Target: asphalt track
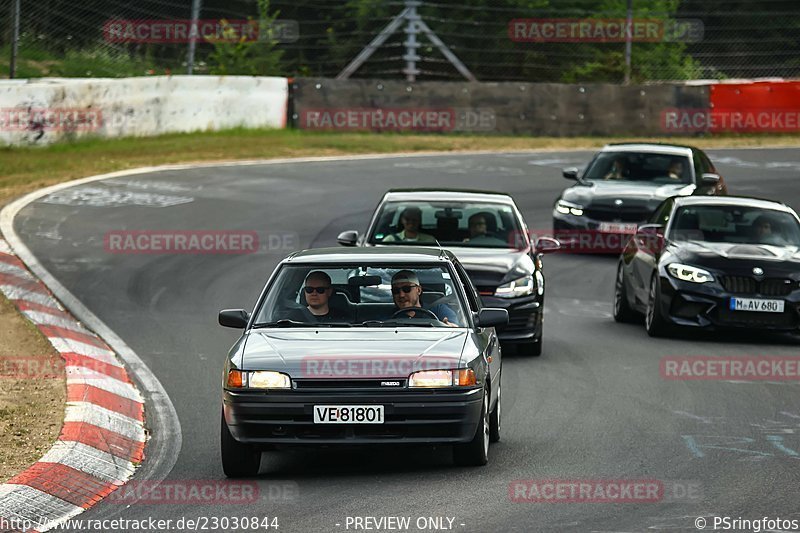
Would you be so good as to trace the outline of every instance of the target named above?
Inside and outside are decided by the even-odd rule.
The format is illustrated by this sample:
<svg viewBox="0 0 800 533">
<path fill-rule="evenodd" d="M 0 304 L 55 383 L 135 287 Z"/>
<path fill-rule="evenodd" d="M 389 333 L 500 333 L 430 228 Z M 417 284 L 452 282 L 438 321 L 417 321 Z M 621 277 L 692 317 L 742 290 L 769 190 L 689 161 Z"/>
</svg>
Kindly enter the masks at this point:
<svg viewBox="0 0 800 533">
<path fill-rule="evenodd" d="M 659 359 L 676 355 L 799 355 L 800 343 L 792 339 L 745 335 L 691 335 L 680 339 L 650 340 L 642 326 L 615 324 L 610 313 L 616 257 L 558 254 L 546 257 L 547 294 L 544 355 L 536 359 L 504 353 L 502 441 L 490 449 L 490 464 L 482 468 L 453 467 L 447 448 L 289 451 L 265 453 L 258 501 L 248 504 L 126 504 L 105 501 L 80 517 L 86 519 L 166 519 L 245 516 L 277 516 L 282 532 L 347 531 L 347 517 L 411 516 L 410 531 L 417 531 L 417 517 L 451 517 L 454 531 L 596 531 L 695 530 L 694 518 L 716 516 L 800 519 L 800 388 L 797 381 L 753 382 L 671 381 L 660 378 Z M 370 212 L 387 187 L 436 186 L 493 189 L 512 193 L 531 227 L 549 229 L 552 201 L 568 183 L 559 176 L 561 167 L 585 165 L 590 152 L 546 153 L 461 155 L 191 169 L 156 172 L 80 186 L 30 204 L 16 218 L 15 229 L 43 266 L 125 341 L 160 379 L 176 408 L 183 434 L 182 449 L 167 480 L 223 480 L 219 452 L 220 374 L 225 353 L 238 334 L 215 325 L 220 308 L 252 306 L 268 274 L 291 247 L 333 246 L 339 230 L 365 228 Z M 732 193 L 777 198 L 800 210 L 800 149 L 712 150 Z M 117 230 L 251 230 L 259 233 L 263 251 L 247 255 L 113 254 L 104 250 L 104 234 Z M 676 492 L 658 503 L 513 503 L 509 497 L 509 483 L 521 479 L 656 479 Z"/>
</svg>

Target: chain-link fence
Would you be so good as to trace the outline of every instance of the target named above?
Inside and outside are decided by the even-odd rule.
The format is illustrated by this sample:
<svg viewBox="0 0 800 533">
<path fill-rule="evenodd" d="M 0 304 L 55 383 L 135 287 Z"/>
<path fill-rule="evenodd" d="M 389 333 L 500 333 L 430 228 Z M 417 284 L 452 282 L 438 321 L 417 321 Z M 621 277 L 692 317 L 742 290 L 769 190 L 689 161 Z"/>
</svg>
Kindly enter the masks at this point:
<svg viewBox="0 0 800 533">
<path fill-rule="evenodd" d="M 19 39 L 15 65 L 18 78 L 50 76 L 115 77 L 186 73 L 191 63 L 195 74 L 227 74 L 337 77 L 379 35 L 382 42 L 363 60 L 352 65 L 352 78 L 406 79 L 412 71 L 416 80 L 464 80 L 465 71 L 481 81 L 572 82 L 622 82 L 626 75 L 626 41 L 630 41 L 630 78 L 633 82 L 712 78 L 797 77 L 800 72 L 800 0 L 440 0 L 415 2 L 371 0 L 103 0 L 0 0 L 0 77 L 9 77 L 15 21 L 15 4 L 19 4 Z M 410 4 L 419 19 L 407 16 Z M 199 9 L 193 26 L 193 3 Z"/>
</svg>

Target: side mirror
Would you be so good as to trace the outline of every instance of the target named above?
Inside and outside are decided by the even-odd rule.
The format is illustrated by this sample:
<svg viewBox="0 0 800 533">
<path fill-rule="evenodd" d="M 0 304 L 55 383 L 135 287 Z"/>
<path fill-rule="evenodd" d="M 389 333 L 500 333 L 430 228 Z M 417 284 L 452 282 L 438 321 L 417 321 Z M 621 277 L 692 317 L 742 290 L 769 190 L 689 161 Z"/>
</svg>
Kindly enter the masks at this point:
<svg viewBox="0 0 800 533">
<path fill-rule="evenodd" d="M 240 329 L 244 329 L 247 325 L 250 316 L 248 312 L 242 309 L 227 309 L 219 312 L 218 321 L 221 326 Z"/>
<path fill-rule="evenodd" d="M 638 246 L 643 249 L 650 251 L 654 251 L 659 249 L 663 246 L 664 238 L 664 226 L 659 224 L 645 224 L 638 227 L 634 237 Z"/>
<path fill-rule="evenodd" d="M 476 325 L 479 327 L 503 326 L 508 324 L 509 317 L 507 309 L 495 308 L 484 308 L 479 311 L 477 318 Z"/>
<path fill-rule="evenodd" d="M 537 240 L 535 244 L 536 252 L 544 254 L 549 253 L 555 252 L 561 249 L 561 245 L 560 241 L 554 238 L 546 237 L 542 237 Z"/>
<path fill-rule="evenodd" d="M 701 183 L 704 185 L 716 185 L 720 180 L 720 175 L 713 173 L 703 173 L 701 177 Z"/>
<path fill-rule="evenodd" d="M 337 240 L 338 243 L 343 246 L 347 246 L 351 247 L 356 245 L 358 238 L 358 231 L 353 230 L 349 230 L 343 232 L 338 235 Z"/>
<path fill-rule="evenodd" d="M 562 170 L 562 175 L 564 178 L 577 181 L 579 179 L 578 176 L 578 168 L 574 167 L 570 167 Z"/>
</svg>

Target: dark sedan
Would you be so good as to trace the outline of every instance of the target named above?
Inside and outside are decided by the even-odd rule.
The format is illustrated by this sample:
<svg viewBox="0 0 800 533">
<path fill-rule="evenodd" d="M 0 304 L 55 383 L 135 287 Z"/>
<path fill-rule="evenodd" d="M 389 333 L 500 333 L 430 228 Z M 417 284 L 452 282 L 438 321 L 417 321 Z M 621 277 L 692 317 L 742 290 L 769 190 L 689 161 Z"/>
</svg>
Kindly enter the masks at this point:
<svg viewBox="0 0 800 533">
<path fill-rule="evenodd" d="M 617 321 L 626 321 L 644 312 L 647 331 L 652 337 L 667 334 L 678 326 L 698 328 L 750 328 L 797 333 L 800 328 L 800 219 L 792 209 L 778 202 L 738 197 L 674 197 L 665 201 L 629 242 L 622 254 L 617 273 L 614 303 L 614 316 Z"/>
<path fill-rule="evenodd" d="M 513 199 L 506 194 L 481 191 L 433 189 L 399 189 L 388 191 L 375 210 L 364 238 L 352 230 L 339 234 L 339 243 L 346 246 L 420 245 L 442 247 L 452 251 L 464 266 L 477 289 L 485 306 L 508 309 L 509 325 L 497 329 L 504 346 L 514 345 L 523 353 L 537 356 L 542 353 L 545 282 L 542 254 L 560 249 L 558 241 L 544 236 L 533 243 L 528 229 Z"/>
<path fill-rule="evenodd" d="M 575 185 L 564 190 L 555 203 L 553 211 L 553 227 L 555 235 L 569 248 L 581 252 L 618 253 L 625 245 L 640 223 L 646 220 L 664 199 L 677 195 L 727 195 L 726 184 L 705 153 L 695 147 L 659 144 L 609 144 L 595 155 L 581 176 L 576 168 L 564 169 L 564 178 L 577 181 Z"/>
<path fill-rule="evenodd" d="M 243 334 L 229 352 L 222 377 L 223 397 L 221 448 L 223 469 L 228 476 L 250 476 L 259 472 L 263 449 L 277 445 L 453 444 L 457 464 L 482 465 L 488 461 L 489 442 L 500 438 L 502 360 L 494 327 L 507 323 L 508 315 L 505 309 L 481 308 L 478 296 L 461 264 L 450 252 L 434 249 L 389 247 L 378 249 L 319 249 L 296 253 L 281 262 L 265 286 L 252 317 L 243 310 L 225 310 L 219 314 L 220 325 L 245 329 Z"/>
</svg>

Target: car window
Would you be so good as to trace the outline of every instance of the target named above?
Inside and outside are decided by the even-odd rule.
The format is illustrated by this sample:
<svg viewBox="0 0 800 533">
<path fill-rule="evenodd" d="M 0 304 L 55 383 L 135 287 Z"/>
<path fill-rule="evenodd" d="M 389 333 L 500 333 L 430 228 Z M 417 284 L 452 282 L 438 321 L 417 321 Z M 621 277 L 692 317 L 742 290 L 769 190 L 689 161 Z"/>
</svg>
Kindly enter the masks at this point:
<svg viewBox="0 0 800 533">
<path fill-rule="evenodd" d="M 454 263 L 457 273 L 460 278 L 466 294 L 468 306 L 473 313 L 477 313 L 481 309 L 480 299 L 475 288 L 463 267 L 460 263 Z"/>
<path fill-rule="evenodd" d="M 785 246 L 800 246 L 800 224 L 794 216 L 782 211 L 752 207 L 722 205 L 718 206 L 700 205 L 679 207 L 675 214 L 675 219 L 670 230 L 670 239 L 675 240 L 694 241 Z"/>
<path fill-rule="evenodd" d="M 601 152 L 595 158 L 587 169 L 584 178 L 589 180 L 649 182 L 658 185 L 669 183 L 691 184 L 691 161 L 687 156 L 657 153 L 637 152 Z"/>
<path fill-rule="evenodd" d="M 673 207 L 674 201 L 670 199 L 667 199 L 659 206 L 650 218 L 648 222 L 652 224 L 660 224 L 665 226 L 668 224 Z"/>
<path fill-rule="evenodd" d="M 404 244 L 434 246 L 450 246 L 488 248 L 515 248 L 518 235 L 522 233 L 520 220 L 512 206 L 507 204 L 483 202 L 408 201 L 410 202 L 387 202 L 382 205 L 371 235 L 367 236 L 369 244 Z"/>
<path fill-rule="evenodd" d="M 695 172 L 698 180 L 701 178 L 703 173 L 711 172 L 710 162 L 705 158 L 698 151 L 694 151 L 693 156 L 695 168 Z"/>
<path fill-rule="evenodd" d="M 438 327 L 448 327 L 442 322 L 446 316 L 451 323 L 466 327 L 465 303 L 456 288 L 458 279 L 447 266 L 416 265 L 352 264 L 316 267 L 307 265 L 283 265 L 270 286 L 255 314 L 256 326 L 274 325 L 281 320 L 314 326 L 323 324 L 329 327 L 351 327 L 369 322 L 371 326 L 382 326 L 381 322 L 387 322 L 386 327 L 400 325 Z M 413 286 L 412 290 L 394 296 L 392 278 L 402 270 L 410 270 L 418 283 L 405 282 Z M 413 301 L 415 306 L 431 311 L 412 318 L 400 317 L 400 324 L 395 323 L 392 316 L 399 310 L 398 303 L 409 304 Z"/>
</svg>

